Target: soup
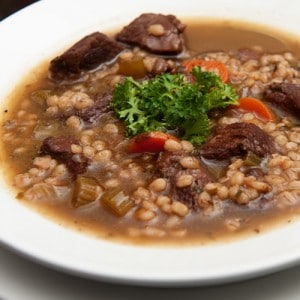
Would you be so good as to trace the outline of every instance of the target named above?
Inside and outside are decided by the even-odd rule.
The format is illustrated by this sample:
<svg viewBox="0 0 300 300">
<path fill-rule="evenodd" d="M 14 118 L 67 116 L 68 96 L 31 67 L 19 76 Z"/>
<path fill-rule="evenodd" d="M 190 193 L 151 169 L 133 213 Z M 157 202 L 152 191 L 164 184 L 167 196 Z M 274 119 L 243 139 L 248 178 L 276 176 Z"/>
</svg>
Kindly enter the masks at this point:
<svg viewBox="0 0 300 300">
<path fill-rule="evenodd" d="M 204 243 L 252 232 L 256 234 L 269 225 L 281 220 L 289 222 L 299 209 L 300 191 L 300 125 L 300 75 L 297 67 L 299 50 L 296 42 L 251 30 L 244 24 L 209 22 L 189 22 L 185 25 L 173 15 L 143 14 L 115 34 L 108 36 L 102 33 L 92 33 L 75 44 L 68 50 L 40 68 L 40 77 L 32 84 L 22 83 L 8 103 L 3 114 L 2 146 L 9 183 L 17 192 L 18 199 L 63 224 L 103 238 L 140 243 Z"/>
</svg>

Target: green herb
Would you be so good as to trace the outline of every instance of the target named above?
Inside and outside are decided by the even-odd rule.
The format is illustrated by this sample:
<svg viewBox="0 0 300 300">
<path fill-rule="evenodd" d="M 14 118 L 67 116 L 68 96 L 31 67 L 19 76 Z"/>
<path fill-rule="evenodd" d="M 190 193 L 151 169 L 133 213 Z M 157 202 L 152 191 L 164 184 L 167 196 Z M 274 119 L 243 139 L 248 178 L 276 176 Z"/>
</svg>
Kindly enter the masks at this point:
<svg viewBox="0 0 300 300">
<path fill-rule="evenodd" d="M 219 76 L 215 75 L 214 73 L 202 71 L 200 67 L 194 67 L 192 71 L 194 78 L 194 83 L 188 82 L 183 74 L 170 74 L 166 73 L 151 79 L 140 82 L 135 81 L 132 77 L 126 77 L 123 83 L 118 84 L 113 93 L 112 102 L 112 106 L 117 116 L 125 122 L 128 136 L 133 136 L 142 132 L 157 131 L 164 131 L 178 129 L 184 132 L 182 137 L 196 144 L 200 144 L 204 142 L 209 134 L 210 130 L 210 121 L 208 115 L 210 110 L 237 104 L 238 97 L 234 89 L 229 85 L 222 82 Z"/>
</svg>

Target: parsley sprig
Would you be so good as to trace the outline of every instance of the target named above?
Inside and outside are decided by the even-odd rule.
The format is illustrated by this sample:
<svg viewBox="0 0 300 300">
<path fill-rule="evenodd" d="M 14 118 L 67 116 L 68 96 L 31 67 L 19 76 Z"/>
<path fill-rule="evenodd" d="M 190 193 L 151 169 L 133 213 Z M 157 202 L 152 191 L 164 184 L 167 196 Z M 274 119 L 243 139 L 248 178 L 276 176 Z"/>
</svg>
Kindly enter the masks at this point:
<svg viewBox="0 0 300 300">
<path fill-rule="evenodd" d="M 194 78 L 194 82 L 188 82 L 183 74 L 172 74 L 166 73 L 159 75 L 154 78 L 138 82 L 131 77 L 126 77 L 124 81 L 116 86 L 113 93 L 112 102 L 112 106 L 117 116 L 124 121 L 128 136 L 133 136 L 142 132 L 157 131 L 179 130 L 183 132 L 182 138 L 190 141 L 195 144 L 200 144 L 204 142 L 209 134 L 210 130 L 210 122 L 208 114 L 212 109 L 221 108 L 237 104 L 238 97 L 234 89 L 229 85 L 222 82 L 219 76 L 211 72 L 203 71 L 197 66 L 192 69 L 192 74 Z"/>
</svg>

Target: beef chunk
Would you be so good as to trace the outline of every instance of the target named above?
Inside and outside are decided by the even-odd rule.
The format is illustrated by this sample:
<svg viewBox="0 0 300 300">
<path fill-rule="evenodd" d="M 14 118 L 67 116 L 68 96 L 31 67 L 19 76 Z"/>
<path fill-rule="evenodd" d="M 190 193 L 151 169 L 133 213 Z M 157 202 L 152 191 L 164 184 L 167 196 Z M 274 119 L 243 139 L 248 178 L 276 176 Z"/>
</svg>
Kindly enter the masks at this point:
<svg viewBox="0 0 300 300">
<path fill-rule="evenodd" d="M 284 83 L 275 83 L 270 85 L 268 89 L 265 92 L 264 96 L 266 101 L 268 101 L 277 106 L 283 110 L 292 114 L 297 117 L 300 117 L 300 84 Z"/>
<path fill-rule="evenodd" d="M 151 71 L 151 74 L 155 75 L 159 75 L 168 71 L 169 67 L 167 61 L 165 59 L 161 58 L 157 58 L 155 62 Z"/>
<path fill-rule="evenodd" d="M 99 94 L 95 96 L 94 103 L 92 106 L 82 109 L 78 110 L 74 109 L 69 109 L 63 112 L 60 116 L 62 119 L 66 119 L 70 117 L 71 116 L 77 116 L 81 118 L 84 121 L 88 123 L 92 123 L 94 122 L 100 117 L 104 114 L 112 110 L 111 109 L 110 103 L 112 98 L 112 94 L 106 93 L 101 95 Z"/>
<path fill-rule="evenodd" d="M 258 167 L 252 167 L 246 170 L 245 171 L 245 175 L 248 176 L 252 176 L 256 178 L 257 179 L 262 180 L 264 175 L 264 173 L 262 169 Z"/>
<path fill-rule="evenodd" d="M 217 134 L 205 143 L 201 148 L 200 152 L 202 156 L 208 159 L 212 159 L 221 160 L 227 159 L 233 156 L 238 156 L 245 155 L 249 150 L 255 154 L 260 157 L 263 157 L 267 154 L 274 153 L 276 150 L 275 144 L 272 138 L 266 133 L 257 126 L 250 123 L 246 123 L 241 122 L 228 125 L 217 130 Z"/>
<path fill-rule="evenodd" d="M 88 164 L 88 159 L 81 154 L 73 154 L 71 150 L 71 144 L 79 144 L 79 140 L 75 137 L 71 136 L 60 136 L 58 137 L 50 137 L 46 138 L 43 142 L 40 150 L 42 154 L 47 154 L 54 158 L 61 163 L 65 164 L 70 172 L 74 174 L 81 174 L 85 172 Z"/>
<path fill-rule="evenodd" d="M 117 34 L 116 39 L 119 41 L 133 45 L 136 45 L 153 53 L 164 54 L 179 54 L 183 49 L 183 41 L 181 33 L 184 31 L 185 27 L 175 16 L 150 13 L 146 13 L 141 15 L 124 28 L 121 32 Z"/>
<path fill-rule="evenodd" d="M 239 59 L 243 62 L 245 62 L 251 60 L 257 60 L 261 57 L 261 53 L 258 52 L 250 48 L 243 48 L 239 49 L 237 54 Z"/>
<path fill-rule="evenodd" d="M 169 152 L 165 151 L 165 152 L 160 153 L 156 165 L 156 169 L 159 174 L 159 176 L 161 176 L 165 178 L 169 178 L 175 176 L 179 169 L 181 169 L 179 162 L 184 156 L 184 152 Z"/>
<path fill-rule="evenodd" d="M 161 57 L 157 57 L 155 60 L 155 61 L 152 66 L 152 68 L 148 73 L 147 75 L 149 78 L 154 77 L 161 74 L 166 73 L 174 74 L 183 73 L 185 72 L 185 68 L 182 66 L 182 62 L 173 60 L 165 59 Z"/>
<path fill-rule="evenodd" d="M 100 95 L 96 96 L 96 98 L 94 103 L 95 104 L 90 107 L 83 109 L 80 110 L 76 112 L 76 115 L 86 122 L 91 123 L 95 122 L 100 116 L 110 111 L 111 110 L 110 103 L 112 98 L 111 94 L 105 94 L 101 96 Z"/>
<path fill-rule="evenodd" d="M 205 184 L 212 181 L 211 177 L 205 169 L 201 165 L 200 159 L 199 161 L 199 168 L 195 169 L 186 169 L 181 166 L 180 161 L 186 154 L 183 152 L 162 152 L 158 158 L 156 166 L 156 172 L 159 177 L 169 178 L 170 182 L 170 193 L 173 201 L 178 201 L 182 202 L 188 206 L 189 208 L 196 209 L 198 208 L 197 198 L 202 190 Z M 193 175 L 193 182 L 190 186 L 186 187 L 180 188 L 176 186 L 176 180 L 182 175 Z"/>
<path fill-rule="evenodd" d="M 112 60 L 123 50 L 123 46 L 99 32 L 95 32 L 85 37 L 79 41 L 70 48 L 60 56 L 56 57 L 55 59 L 50 62 L 50 71 L 51 77 L 55 80 L 75 79 L 79 78 L 83 71 L 91 70 L 95 68 L 101 64 Z"/>
<path fill-rule="evenodd" d="M 180 171 L 171 179 L 172 185 L 171 194 L 173 200 L 179 201 L 185 204 L 192 209 L 198 209 L 198 198 L 203 189 L 206 184 L 212 181 L 211 177 L 208 174 L 204 169 L 195 169 L 191 170 Z M 193 176 L 193 183 L 186 187 L 180 188 L 176 187 L 176 181 L 178 177 L 185 174 Z"/>
</svg>

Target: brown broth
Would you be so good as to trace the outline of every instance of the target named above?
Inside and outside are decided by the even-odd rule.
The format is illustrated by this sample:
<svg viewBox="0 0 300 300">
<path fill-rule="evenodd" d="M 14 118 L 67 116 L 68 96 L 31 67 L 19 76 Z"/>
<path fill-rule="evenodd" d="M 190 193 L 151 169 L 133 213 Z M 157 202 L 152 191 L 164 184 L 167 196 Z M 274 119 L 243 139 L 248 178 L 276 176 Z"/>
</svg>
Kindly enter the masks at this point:
<svg viewBox="0 0 300 300">
<path fill-rule="evenodd" d="M 255 46 L 261 46 L 266 52 L 273 53 L 281 53 L 285 51 L 292 51 L 296 56 L 300 56 L 300 43 L 298 38 L 262 25 L 250 24 L 246 22 L 230 21 L 223 21 L 210 19 L 200 21 L 190 20 L 187 21 L 188 25 L 185 31 L 185 37 L 187 48 L 194 50 L 197 52 L 220 51 L 225 51 L 236 50 L 242 48 L 249 48 Z"/>
<path fill-rule="evenodd" d="M 259 234 L 279 224 L 292 222 L 299 213 L 299 207 L 293 207 L 284 211 L 258 212 L 254 210 L 244 211 L 243 216 L 245 223 L 244 229 L 233 232 L 229 232 L 220 226 L 218 216 L 213 223 L 209 219 L 200 221 L 195 217 L 188 217 L 183 223 L 193 230 L 184 239 L 184 244 L 181 238 L 169 236 L 163 239 L 150 239 L 145 237 L 133 238 L 126 236 L 124 223 L 130 218 L 130 214 L 123 218 L 116 217 L 109 213 L 103 211 L 101 207 L 96 203 L 75 209 L 71 207 L 68 200 L 61 203 L 50 202 L 38 203 L 33 202 L 25 203 L 44 215 L 67 227 L 98 237 L 114 241 L 133 242 L 137 244 L 188 245 L 196 243 L 204 244 L 230 240 L 235 238 Z M 266 52 L 272 52 L 279 53 L 287 50 L 292 51 L 298 55 L 300 52 L 297 41 L 285 39 L 281 33 L 274 35 L 274 32 L 266 33 L 248 29 L 245 24 L 226 22 L 208 21 L 204 23 L 192 22 L 188 23 L 187 30 L 185 36 L 187 47 L 197 52 L 214 51 L 222 50 L 224 51 L 257 45 L 262 46 Z M 22 106 L 22 99 L 28 98 L 32 91 L 42 87 L 47 87 L 47 71 L 48 63 L 44 63 L 28 75 L 31 79 L 25 78 L 7 100 L 3 109 L 3 121 L 10 119 Z M 31 159 L 38 153 L 38 148 L 24 158 L 16 160 L 12 153 L 13 149 L 2 144 L 1 151 L 2 165 L 7 175 L 7 181 L 10 187 L 15 174 L 22 172 L 30 167 Z M 33 105 L 30 109 L 31 113 L 39 113 L 41 108 Z M 233 217 L 240 214 L 241 210 L 237 209 L 228 213 Z M 139 222 L 131 221 L 135 226 L 140 227 Z"/>
</svg>

